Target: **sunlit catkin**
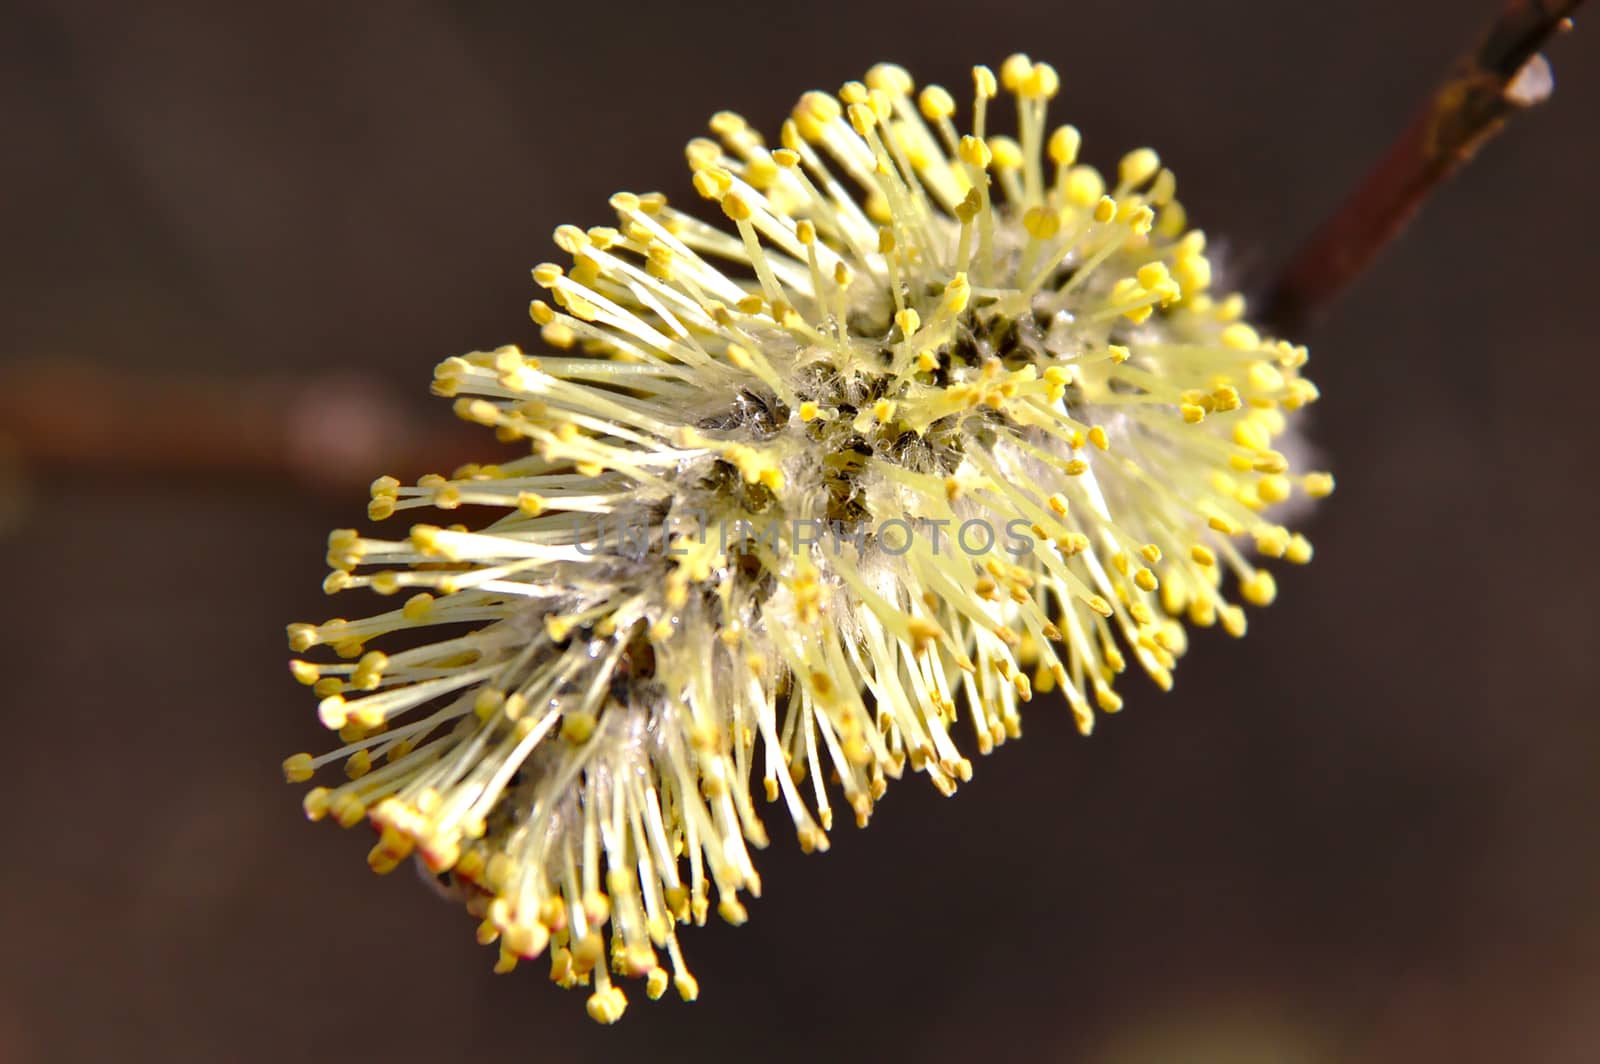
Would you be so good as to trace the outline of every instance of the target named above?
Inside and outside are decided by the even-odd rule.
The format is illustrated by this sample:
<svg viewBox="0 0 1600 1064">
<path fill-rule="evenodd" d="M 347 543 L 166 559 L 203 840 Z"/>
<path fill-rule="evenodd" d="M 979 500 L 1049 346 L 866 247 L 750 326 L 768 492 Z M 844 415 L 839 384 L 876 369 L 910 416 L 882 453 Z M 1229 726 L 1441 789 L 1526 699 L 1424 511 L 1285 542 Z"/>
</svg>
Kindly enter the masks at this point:
<svg viewBox="0 0 1600 1064">
<path fill-rule="evenodd" d="M 555 982 L 589 987 L 589 1014 L 610 1023 L 626 1008 L 618 977 L 642 978 L 648 995 L 697 996 L 675 929 L 717 914 L 738 924 L 761 884 L 750 851 L 768 844 L 764 805 L 775 802 L 807 851 L 825 848 L 836 809 L 863 825 L 889 782 L 910 767 L 947 794 L 973 773 L 968 757 L 1020 734 L 1019 705 L 1050 690 L 1084 731 L 1123 703 L 1113 686 L 1130 659 L 1164 688 L 1186 643 L 1184 621 L 1244 634 L 1244 604 L 1266 606 L 1276 586 L 1253 556 L 1309 561 L 1310 544 L 1272 519 L 1274 505 L 1332 490 L 1328 474 L 1296 472 L 1277 441 L 1317 391 L 1300 373 L 1307 351 L 1248 325 L 1239 295 L 1213 296 L 1204 234 L 1189 228 L 1169 171 L 1149 148 L 1128 152 L 1109 177 L 1080 162 L 1077 130 L 1045 125 L 1057 73 L 1016 55 L 994 72 L 978 66 L 965 134 L 951 93 L 883 64 L 836 93 L 803 95 L 773 147 L 734 113 L 720 112 L 687 152 L 695 190 L 714 205 L 715 225 L 678 210 L 659 194 L 617 193 L 614 224 L 555 232 L 570 265 L 538 265 L 532 314 L 552 355 L 507 348 L 444 360 L 432 386 L 465 417 L 530 450 L 515 461 L 372 487 L 371 519 L 422 509 L 460 511 L 467 524 L 416 523 L 397 540 L 333 532 L 326 590 L 372 589 L 395 607 L 365 618 L 289 626 L 294 651 L 330 648 L 332 662 L 293 661 L 343 746 L 284 762 L 291 781 L 341 761 L 349 781 L 309 791 L 307 814 L 379 830 L 369 863 L 384 873 L 413 855 L 452 884 L 499 953 L 499 971 L 544 954 Z M 1001 91 L 1016 101 L 1016 138 L 987 133 Z"/>
</svg>

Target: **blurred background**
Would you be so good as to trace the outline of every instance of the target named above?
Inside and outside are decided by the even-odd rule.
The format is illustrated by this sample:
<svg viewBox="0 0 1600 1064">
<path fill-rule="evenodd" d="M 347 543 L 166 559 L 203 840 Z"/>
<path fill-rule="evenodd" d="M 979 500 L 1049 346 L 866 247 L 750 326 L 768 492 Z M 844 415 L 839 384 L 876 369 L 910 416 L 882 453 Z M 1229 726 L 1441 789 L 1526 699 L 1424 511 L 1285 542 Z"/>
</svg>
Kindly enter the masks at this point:
<svg viewBox="0 0 1600 1064">
<path fill-rule="evenodd" d="M 1260 283 L 1355 182 L 1494 12 L 1497 0 L 1331 0 L 1316 4 L 1055 2 L 722 4 L 135 4 L 21 0 L 0 32 L 0 393 L 0 494 L 9 574 L 1 613 L 6 865 L 0 883 L 0 1061 L 558 1058 L 837 1059 L 1168 1061 L 1591 1061 L 1600 1058 L 1600 725 L 1593 696 L 1596 385 L 1600 20 L 1555 45 L 1557 92 L 1436 197 L 1406 238 L 1305 338 L 1322 395 L 1311 425 L 1340 489 L 1309 525 L 1317 561 L 1280 576 L 1280 597 L 1243 642 L 1202 635 L 1168 696 L 1134 682 L 1125 712 L 1082 741 L 1057 701 L 1029 706 L 1025 739 L 985 758 L 954 800 L 910 779 L 891 791 L 866 832 L 840 827 L 829 854 L 805 858 L 783 831 L 760 859 L 766 890 L 748 925 L 686 934 L 701 1000 L 634 1001 L 621 1025 L 603 1030 L 533 965 L 497 978 L 466 917 L 406 876 L 372 877 L 361 833 L 305 823 L 279 759 L 322 744 L 311 697 L 287 675 L 283 624 L 352 609 L 320 594 L 326 529 L 360 522 L 371 476 L 454 466 L 477 444 L 426 391 L 432 364 L 449 354 L 538 338 L 523 309 L 557 223 L 609 223 L 611 191 L 659 189 L 693 203 L 681 146 L 724 106 L 772 132 L 802 89 L 832 89 L 884 58 L 952 87 L 1018 49 L 1056 64 L 1064 86 L 1051 116 L 1078 124 L 1100 166 L 1148 142 L 1178 171 L 1181 196 L 1247 285 Z"/>
</svg>

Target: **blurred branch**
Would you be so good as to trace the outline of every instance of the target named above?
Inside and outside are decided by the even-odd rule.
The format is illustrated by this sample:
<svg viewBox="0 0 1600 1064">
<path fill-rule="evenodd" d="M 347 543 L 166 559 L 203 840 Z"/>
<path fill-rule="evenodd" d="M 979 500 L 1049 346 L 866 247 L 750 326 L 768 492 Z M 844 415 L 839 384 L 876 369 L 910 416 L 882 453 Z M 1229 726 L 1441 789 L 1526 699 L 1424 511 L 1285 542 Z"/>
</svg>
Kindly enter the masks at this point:
<svg viewBox="0 0 1600 1064">
<path fill-rule="evenodd" d="M 1299 250 L 1267 295 L 1261 317 L 1280 332 L 1292 334 L 1307 326 L 1350 284 L 1401 231 L 1431 193 L 1500 130 L 1510 116 L 1547 99 L 1554 87 L 1550 69 L 1540 51 L 1556 33 L 1571 28 L 1570 18 L 1584 0 L 1508 0 L 1476 49 L 1460 60 L 1357 190 Z"/>
<path fill-rule="evenodd" d="M 234 380 L 190 374 L 161 378 L 83 362 L 56 360 L 18 363 L 0 367 L 0 434 L 17 460 L 32 470 L 85 470 L 100 474 L 153 474 L 278 481 L 330 492 L 358 491 L 379 474 L 390 473 L 409 481 L 427 472 L 446 472 L 468 461 L 492 459 L 500 449 L 482 429 L 455 422 L 441 410 L 435 418 L 419 418 L 379 380 L 353 371 L 299 379 L 248 377 Z"/>
</svg>

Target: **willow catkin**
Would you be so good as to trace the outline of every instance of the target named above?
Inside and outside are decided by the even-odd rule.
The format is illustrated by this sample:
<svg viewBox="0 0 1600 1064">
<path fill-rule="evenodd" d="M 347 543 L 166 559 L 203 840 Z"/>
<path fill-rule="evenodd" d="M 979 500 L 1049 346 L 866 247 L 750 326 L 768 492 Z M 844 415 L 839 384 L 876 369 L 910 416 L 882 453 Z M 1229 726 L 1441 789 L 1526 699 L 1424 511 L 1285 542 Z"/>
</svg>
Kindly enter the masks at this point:
<svg viewBox="0 0 1600 1064">
<path fill-rule="evenodd" d="M 738 924 L 761 884 L 749 850 L 769 841 L 756 796 L 780 805 L 806 851 L 825 848 L 837 803 L 862 825 L 889 781 L 910 766 L 947 794 L 973 773 L 963 747 L 983 753 L 1020 732 L 1019 705 L 1056 690 L 1083 732 L 1122 704 L 1112 685 L 1130 659 L 1166 688 L 1190 623 L 1244 633 L 1243 603 L 1267 605 L 1276 587 L 1249 552 L 1304 563 L 1312 548 L 1268 515 L 1293 494 L 1326 495 L 1327 473 L 1296 473 L 1273 443 L 1317 391 L 1300 373 L 1307 351 L 1247 325 L 1239 296 L 1213 297 L 1203 233 L 1188 228 L 1171 173 L 1148 148 L 1125 154 L 1111 180 L 1078 161 L 1078 131 L 1045 125 L 1056 72 L 1015 55 L 999 71 L 976 67 L 971 133 L 958 133 L 952 95 L 885 64 L 833 95 L 806 93 L 771 149 L 738 115 L 722 112 L 687 150 L 696 191 L 722 208 L 719 226 L 678 211 L 659 194 L 616 194 L 616 225 L 556 231 L 571 266 L 538 265 L 532 316 L 555 355 L 532 357 L 513 347 L 446 359 L 433 385 L 466 418 L 530 446 L 527 457 L 402 484 L 375 481 L 368 514 L 468 508 L 470 525 L 415 524 L 398 540 L 332 533 L 327 591 L 368 587 L 398 605 L 368 618 L 289 626 L 295 652 L 328 646 L 339 663 L 292 662 L 344 746 L 284 762 L 292 781 L 342 759 L 349 782 L 308 792 L 308 815 L 379 828 L 369 863 L 383 873 L 412 855 L 454 886 L 499 952 L 499 971 L 547 952 L 555 982 L 590 987 L 589 1013 L 609 1023 L 626 1007 L 613 976 L 644 977 L 648 994 L 697 995 L 675 927 L 717 913 Z M 1017 101 L 1017 138 L 986 135 L 987 110 L 1002 88 Z M 406 649 L 372 649 L 396 633 Z"/>
</svg>

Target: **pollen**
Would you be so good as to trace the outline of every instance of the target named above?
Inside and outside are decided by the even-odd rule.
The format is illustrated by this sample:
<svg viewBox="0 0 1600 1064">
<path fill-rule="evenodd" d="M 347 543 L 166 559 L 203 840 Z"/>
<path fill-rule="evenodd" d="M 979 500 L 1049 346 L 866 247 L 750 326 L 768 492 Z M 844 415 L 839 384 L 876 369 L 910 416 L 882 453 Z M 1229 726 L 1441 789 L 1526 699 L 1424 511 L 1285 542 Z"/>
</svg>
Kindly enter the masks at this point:
<svg viewBox="0 0 1600 1064">
<path fill-rule="evenodd" d="M 1088 163 L 1077 128 L 1046 123 L 1061 77 L 1021 54 L 974 71 L 965 98 L 886 63 L 836 93 L 806 92 L 770 146 L 742 117 L 722 111 L 686 153 L 703 220 L 656 193 L 616 193 L 607 225 L 559 228 L 554 242 L 572 261 L 537 265 L 529 314 L 550 351 L 532 359 L 513 346 L 445 359 L 432 385 L 466 419 L 519 446 L 519 457 L 406 484 L 387 476 L 371 483 L 367 516 L 399 526 L 386 538 L 343 529 L 328 537 L 329 594 L 378 593 L 370 616 L 289 625 L 293 679 L 313 689 L 332 749 L 281 762 L 291 783 L 323 779 L 302 802 L 309 818 L 378 829 L 368 864 L 384 873 L 411 856 L 463 900 L 495 972 L 544 956 L 553 982 L 583 991 L 590 1017 L 616 1023 L 630 1001 L 700 995 L 678 936 L 685 925 L 759 917 L 756 852 L 786 823 L 805 853 L 826 849 L 837 811 L 861 825 L 907 767 L 947 795 L 975 774 L 972 759 L 1021 734 L 1021 705 L 1068 711 L 1081 733 L 1124 706 L 1122 674 L 1139 667 L 1165 690 L 1189 643 L 1184 622 L 1244 634 L 1247 615 L 1279 594 L 1266 563 L 1311 561 L 1311 542 L 1286 526 L 1291 505 L 1332 493 L 1331 474 L 1294 468 L 1301 408 L 1316 400 L 1303 349 L 1245 320 L 1242 298 L 1212 291 L 1213 265 L 1154 149 L 1125 151 L 1107 176 Z"/>
</svg>

